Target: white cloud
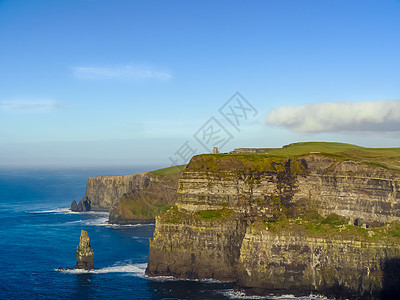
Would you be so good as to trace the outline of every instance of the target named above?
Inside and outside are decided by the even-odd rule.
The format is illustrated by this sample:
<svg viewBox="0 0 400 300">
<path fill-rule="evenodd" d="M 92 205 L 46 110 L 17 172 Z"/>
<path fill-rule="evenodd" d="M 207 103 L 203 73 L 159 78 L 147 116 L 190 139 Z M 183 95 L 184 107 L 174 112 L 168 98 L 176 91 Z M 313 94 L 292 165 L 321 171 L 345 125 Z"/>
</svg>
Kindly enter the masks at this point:
<svg viewBox="0 0 400 300">
<path fill-rule="evenodd" d="M 61 107 L 61 102 L 51 100 L 49 101 L 0 101 L 0 110 L 15 111 L 47 111 L 55 109 Z"/>
<path fill-rule="evenodd" d="M 389 132 L 400 131 L 400 100 L 382 100 L 380 101 L 348 102 L 346 101 L 334 103 L 323 103 L 309 104 L 298 106 L 283 106 L 270 110 L 267 115 L 266 121 L 268 125 L 283 127 L 295 132 L 307 133 L 336 132 Z"/>
<path fill-rule="evenodd" d="M 108 78 L 129 79 L 168 79 L 173 78 L 171 74 L 164 72 L 154 71 L 146 68 L 140 67 L 136 67 L 132 65 L 128 64 L 129 65 L 122 65 L 107 67 L 100 67 L 88 66 L 74 67 L 72 68 L 74 76 L 78 78 L 85 79 L 104 79 Z"/>
</svg>

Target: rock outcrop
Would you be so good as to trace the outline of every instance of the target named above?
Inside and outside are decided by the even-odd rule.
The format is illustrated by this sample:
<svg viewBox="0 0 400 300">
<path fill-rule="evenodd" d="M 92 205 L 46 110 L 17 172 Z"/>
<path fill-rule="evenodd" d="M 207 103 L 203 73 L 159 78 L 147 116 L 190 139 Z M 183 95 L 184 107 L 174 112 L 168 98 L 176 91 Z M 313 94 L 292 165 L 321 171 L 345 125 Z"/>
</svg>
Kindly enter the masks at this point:
<svg viewBox="0 0 400 300">
<path fill-rule="evenodd" d="M 76 257 L 77 258 L 76 269 L 92 270 L 94 269 L 93 264 L 93 258 L 94 254 L 93 251 L 90 246 L 88 233 L 84 230 L 81 230 L 80 242 L 77 248 Z"/>
<path fill-rule="evenodd" d="M 177 197 L 178 182 L 181 172 L 181 167 L 178 172 L 162 175 L 157 172 L 149 172 L 148 175 L 147 180 L 121 196 L 118 201 L 110 210 L 110 214 L 109 219 L 110 223 L 119 224 L 128 224 L 148 222 L 154 222 L 155 216 L 167 210 L 175 204 Z"/>
<path fill-rule="evenodd" d="M 146 172 L 132 175 L 92 177 L 88 179 L 85 195 L 79 203 L 73 201 L 71 205 L 71 210 L 80 212 L 87 211 L 110 211 L 109 222 L 115 224 L 130 224 L 154 222 L 155 216 L 165 211 L 174 205 L 177 197 L 178 180 L 184 166 L 175 166 L 150 172 Z"/>
<path fill-rule="evenodd" d="M 147 274 L 151 276 L 165 275 L 194 279 L 211 278 L 236 281 L 242 288 L 255 293 L 300 293 L 321 292 L 339 297 L 378 297 L 395 285 L 396 276 L 388 276 L 388 265 L 400 260 L 400 171 L 385 165 L 367 162 L 348 155 L 318 154 L 289 155 L 241 154 L 195 156 L 181 175 L 176 206 L 157 218 L 155 231 L 150 246 Z M 400 154 L 392 160 L 400 162 Z"/>
<path fill-rule="evenodd" d="M 121 197 L 128 192 L 147 185 L 150 179 L 150 172 L 146 172 L 138 174 L 119 176 L 104 176 L 92 177 L 88 179 L 86 189 L 85 195 L 78 204 L 78 210 L 85 211 L 109 211 L 110 208 L 116 205 Z"/>
<path fill-rule="evenodd" d="M 72 212 L 80 212 L 80 210 L 76 201 L 74 199 L 72 203 L 71 202 L 71 206 L 70 208 Z"/>
</svg>

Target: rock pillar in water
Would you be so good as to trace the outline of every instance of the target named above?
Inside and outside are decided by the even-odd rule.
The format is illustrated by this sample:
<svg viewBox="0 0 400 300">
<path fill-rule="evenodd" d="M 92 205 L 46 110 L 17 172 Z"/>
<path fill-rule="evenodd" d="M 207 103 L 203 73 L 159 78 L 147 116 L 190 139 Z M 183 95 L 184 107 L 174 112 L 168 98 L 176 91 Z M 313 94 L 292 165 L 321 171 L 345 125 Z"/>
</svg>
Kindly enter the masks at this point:
<svg viewBox="0 0 400 300">
<path fill-rule="evenodd" d="M 74 200 L 73 201 L 71 204 L 71 208 L 70 208 L 72 212 L 78 212 L 79 210 L 77 202 Z"/>
<path fill-rule="evenodd" d="M 79 269 L 92 270 L 94 269 L 93 264 L 93 257 L 94 255 L 93 251 L 90 246 L 88 233 L 84 230 L 81 230 L 80 242 L 77 248 L 76 256 L 77 260 L 76 268 Z"/>
</svg>

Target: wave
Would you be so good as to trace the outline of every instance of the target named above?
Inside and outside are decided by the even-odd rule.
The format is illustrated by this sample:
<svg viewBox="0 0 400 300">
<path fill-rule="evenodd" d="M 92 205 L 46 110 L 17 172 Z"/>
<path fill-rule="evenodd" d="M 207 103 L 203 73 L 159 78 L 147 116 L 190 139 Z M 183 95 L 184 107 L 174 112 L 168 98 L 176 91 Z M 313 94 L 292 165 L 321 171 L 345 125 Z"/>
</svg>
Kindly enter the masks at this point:
<svg viewBox="0 0 400 300">
<path fill-rule="evenodd" d="M 116 228 L 135 227 L 150 226 L 154 226 L 154 223 L 150 223 L 140 224 L 142 223 L 134 224 L 111 224 L 108 222 L 109 218 L 109 212 L 94 211 L 82 212 L 73 212 L 68 208 L 56 208 L 58 209 L 48 210 L 26 211 L 24 213 L 31 214 L 39 214 L 58 215 L 65 214 L 63 215 L 75 214 L 84 215 L 88 215 L 88 218 L 79 220 L 64 222 L 65 223 L 50 224 L 47 226 L 66 226 L 76 224 L 81 224 L 87 226 L 102 226 L 110 228 Z M 41 226 L 45 226 L 43 223 Z"/>
<path fill-rule="evenodd" d="M 154 224 L 150 224 L 144 223 L 146 224 L 126 224 L 122 225 L 118 224 L 111 224 L 108 222 L 109 218 L 107 217 L 101 217 L 94 219 L 84 220 L 78 221 L 85 225 L 90 226 L 103 226 L 109 228 L 116 228 L 135 227 L 150 226 L 154 226 Z"/>
<path fill-rule="evenodd" d="M 82 224 L 86 226 L 103 226 L 109 228 L 116 228 L 135 227 L 150 226 L 154 226 L 154 224 L 129 224 L 125 225 L 111 224 L 108 223 L 108 217 L 98 217 L 100 218 L 96 218 L 85 220 L 80 220 L 72 221 L 61 224 L 56 224 L 59 225 L 65 225 L 78 224 Z M 140 237 L 132 237 L 135 238 L 142 238 Z"/>
<path fill-rule="evenodd" d="M 182 281 L 197 282 L 214 284 L 217 283 L 228 283 L 226 282 L 211 278 L 205 279 L 193 279 L 177 278 L 173 276 L 152 276 L 150 277 L 146 275 L 147 278 L 151 280 L 158 281 Z"/>
<path fill-rule="evenodd" d="M 57 208 L 59 209 L 47 210 L 29 211 L 27 211 L 27 213 L 32 214 L 48 214 L 52 213 L 57 214 L 63 214 L 76 213 L 74 212 L 70 212 L 72 211 L 68 208 Z"/>
<path fill-rule="evenodd" d="M 108 267 L 93 270 L 75 269 L 68 270 L 60 269 L 55 269 L 55 271 L 59 271 L 63 273 L 70 274 L 81 274 L 85 273 L 94 274 L 120 273 L 123 273 L 139 277 L 145 278 L 145 272 L 147 265 L 147 263 L 143 263 L 141 264 L 134 264 L 116 265 Z"/>
<path fill-rule="evenodd" d="M 302 296 L 298 297 L 294 295 L 291 294 L 278 296 L 271 295 L 267 296 L 255 296 L 247 295 L 244 293 L 233 289 L 229 289 L 227 290 L 223 290 L 221 291 L 224 296 L 230 299 L 258 299 L 279 300 L 287 299 L 306 300 L 328 300 L 327 296 L 309 294 L 311 295 L 308 296 Z"/>
<path fill-rule="evenodd" d="M 115 228 L 122 227 L 134 227 L 151 226 L 155 226 L 155 224 L 153 223 L 140 223 L 136 224 L 108 224 L 105 226 L 112 227 L 117 227 Z"/>
<path fill-rule="evenodd" d="M 85 220 L 81 220 L 80 222 L 85 225 L 90 226 L 104 226 L 108 225 L 108 217 L 99 217 L 97 218 Z"/>
<path fill-rule="evenodd" d="M 26 213 L 33 214 L 78 214 L 91 215 L 108 216 L 109 214 L 109 212 L 99 211 L 95 211 L 77 212 L 71 211 L 70 208 L 56 208 L 58 209 L 48 210 L 44 210 L 30 211 L 26 211 Z"/>
</svg>

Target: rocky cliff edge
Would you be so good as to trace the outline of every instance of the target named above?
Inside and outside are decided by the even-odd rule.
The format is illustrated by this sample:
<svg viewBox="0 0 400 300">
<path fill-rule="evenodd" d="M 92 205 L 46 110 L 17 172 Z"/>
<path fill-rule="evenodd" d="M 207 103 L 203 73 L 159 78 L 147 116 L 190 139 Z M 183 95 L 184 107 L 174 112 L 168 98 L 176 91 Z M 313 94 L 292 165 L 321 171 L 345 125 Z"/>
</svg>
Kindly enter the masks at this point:
<svg viewBox="0 0 400 300">
<path fill-rule="evenodd" d="M 110 211 L 109 222 L 115 224 L 131 224 L 147 222 L 153 222 L 156 215 L 166 211 L 175 204 L 177 192 L 178 180 L 182 170 L 186 166 L 177 166 L 149 172 L 131 175 L 92 177 L 88 179 L 85 195 L 79 203 L 72 202 L 71 207 L 71 211 Z"/>
<path fill-rule="evenodd" d="M 371 298 L 387 297 L 399 293 L 400 238 L 400 149 L 367 149 L 351 145 L 323 143 L 301 143 L 267 153 L 215 155 L 201 155 L 193 157 L 179 180 L 177 204 L 165 213 L 156 218 L 156 227 L 150 246 L 147 274 L 151 276 L 167 275 L 194 279 L 211 278 L 234 281 L 247 292 L 261 294 L 293 292 L 297 294 L 322 293 L 336 297 Z"/>
</svg>

